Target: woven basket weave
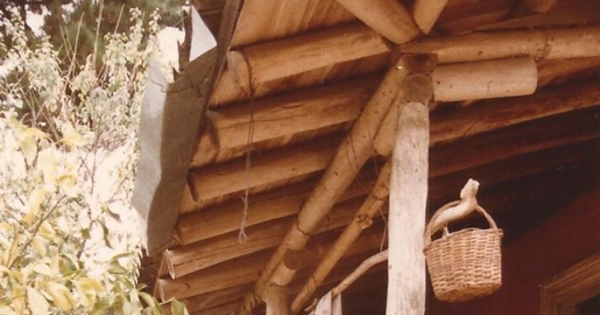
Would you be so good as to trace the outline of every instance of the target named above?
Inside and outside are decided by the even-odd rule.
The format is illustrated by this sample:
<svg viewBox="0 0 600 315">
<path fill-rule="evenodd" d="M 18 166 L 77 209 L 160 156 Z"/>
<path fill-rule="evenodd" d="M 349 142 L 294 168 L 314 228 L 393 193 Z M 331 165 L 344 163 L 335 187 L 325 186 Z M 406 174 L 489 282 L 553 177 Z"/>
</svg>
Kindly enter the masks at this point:
<svg viewBox="0 0 600 315">
<path fill-rule="evenodd" d="M 489 214 L 482 208 L 477 205 L 477 210 L 486 218 L 490 225 L 488 229 L 469 228 L 448 234 L 446 229 L 441 238 L 429 243 L 425 249 L 425 253 L 427 265 L 435 295 L 440 300 L 450 302 L 464 301 L 488 295 L 496 291 L 502 284 L 501 269 L 501 241 L 503 234 Z M 453 202 L 439 209 L 441 210 L 457 203 Z M 425 235 L 430 240 L 431 235 Z"/>
</svg>

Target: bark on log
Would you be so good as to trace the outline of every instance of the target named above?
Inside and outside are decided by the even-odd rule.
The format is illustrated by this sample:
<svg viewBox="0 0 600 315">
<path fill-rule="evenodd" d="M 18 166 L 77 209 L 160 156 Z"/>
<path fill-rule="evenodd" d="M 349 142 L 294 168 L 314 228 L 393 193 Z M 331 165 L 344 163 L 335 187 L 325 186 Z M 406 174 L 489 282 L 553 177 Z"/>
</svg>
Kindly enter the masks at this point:
<svg viewBox="0 0 600 315">
<path fill-rule="evenodd" d="M 428 100 L 421 102 L 409 102 L 400 107 L 396 144 L 393 155 L 390 188 L 388 283 L 387 307 L 386 314 L 391 315 L 422 315 L 425 311 L 426 284 L 425 279 L 425 264 L 422 245 L 426 211 L 428 176 L 429 122 Z"/>
<path fill-rule="evenodd" d="M 290 275 L 294 275 L 281 261 L 286 251 L 302 249 L 308 240 L 311 232 L 327 214 L 331 208 L 354 179 L 357 173 L 374 151 L 372 144 L 374 136 L 398 91 L 398 87 L 406 74 L 400 64 L 391 68 L 382 83 L 369 102 L 364 111 L 340 146 L 326 172 L 309 197 L 299 214 L 297 221 L 290 230 L 262 272 L 261 276 L 255 286 L 256 292 L 262 295 L 265 285 L 271 282 L 281 285 L 285 285 L 291 281 Z M 237 314 L 249 314 L 258 303 L 255 292 L 250 292 L 236 313 Z"/>
<path fill-rule="evenodd" d="M 588 57 L 600 56 L 600 26 L 588 26 L 575 28 L 544 30 L 520 31 L 510 31 L 487 33 L 477 33 L 461 36 L 426 39 L 419 41 L 415 41 L 402 45 L 402 52 L 407 53 L 424 53 L 437 54 L 439 63 L 450 63 L 467 62 L 515 57 L 530 56 L 537 60 L 544 59 L 554 59 Z"/>
<path fill-rule="evenodd" d="M 424 33 L 428 34 L 434 25 L 438 18 L 440 14 L 446 5 L 449 0 L 416 0 L 414 4 L 413 11 L 414 18 L 417 24 Z"/>
<path fill-rule="evenodd" d="M 290 76 L 322 67 L 388 52 L 389 48 L 381 36 L 363 25 L 356 24 L 332 29 L 307 35 L 302 35 L 295 37 L 248 47 L 230 54 L 243 56 L 234 58 L 235 62 L 230 62 L 228 70 L 233 79 L 239 83 L 242 90 L 250 91 L 257 88 L 261 83 Z M 247 83 L 242 79 L 248 77 Z"/>
<path fill-rule="evenodd" d="M 396 44 L 401 44 L 410 41 L 420 33 L 412 18 L 404 7 L 399 1 L 393 0 L 374 0 L 366 1 L 344 0 L 338 0 L 336 1 L 353 14 L 359 19 L 383 36 Z"/>
<path fill-rule="evenodd" d="M 535 61 L 529 57 L 521 58 L 507 59 L 458 64 L 440 65 L 434 69 L 431 75 L 434 86 L 434 100 L 446 102 L 452 101 L 486 99 L 527 95 L 535 93 L 537 85 L 537 69 Z"/>
</svg>

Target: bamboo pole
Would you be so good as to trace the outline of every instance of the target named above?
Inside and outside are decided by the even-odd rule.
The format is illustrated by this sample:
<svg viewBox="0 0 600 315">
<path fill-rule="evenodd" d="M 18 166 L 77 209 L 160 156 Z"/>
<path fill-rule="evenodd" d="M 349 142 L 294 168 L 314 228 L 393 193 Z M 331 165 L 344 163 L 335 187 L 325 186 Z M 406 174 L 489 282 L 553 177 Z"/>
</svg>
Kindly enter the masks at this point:
<svg viewBox="0 0 600 315">
<path fill-rule="evenodd" d="M 372 0 L 366 1 L 344 0 L 338 0 L 336 1 L 353 14 L 359 19 L 383 36 L 396 44 L 401 44 L 410 41 L 419 34 L 419 30 L 413 21 L 411 16 L 400 2 L 395 0 Z"/>
<path fill-rule="evenodd" d="M 400 61 L 388 73 L 352 129 L 343 141 L 322 178 L 304 204 L 298 215 L 297 221 L 290 230 L 262 272 L 260 278 L 255 284 L 254 290 L 247 295 L 236 314 L 249 314 L 259 302 L 256 296 L 262 296 L 265 285 L 271 282 L 282 285 L 289 283 L 294 272 L 282 263 L 282 259 L 287 251 L 296 251 L 302 249 L 308 241 L 310 233 L 327 214 L 331 208 L 350 184 L 366 161 L 374 152 L 372 142 L 375 133 L 396 96 L 398 88 L 406 74 Z"/>
<path fill-rule="evenodd" d="M 434 100 L 439 101 L 452 101 L 485 99 L 527 95 L 535 93 L 537 85 L 537 69 L 535 61 L 529 57 L 517 58 L 467 63 L 440 65 L 435 68 L 431 75 L 434 86 Z"/>
<path fill-rule="evenodd" d="M 234 81 L 239 84 L 242 90 L 254 90 L 262 83 L 290 76 L 326 66 L 376 55 L 390 51 L 384 40 L 380 35 L 363 25 L 353 24 L 306 35 L 299 36 L 247 47 L 229 54 L 231 61 L 228 65 L 228 70 Z"/>
<path fill-rule="evenodd" d="M 449 63 L 468 62 L 526 56 L 530 56 L 537 60 L 542 59 L 556 59 L 600 56 L 600 26 L 588 26 L 573 28 L 544 30 L 510 31 L 487 33 L 475 33 L 461 36 L 425 39 L 421 41 L 415 41 L 402 45 L 402 52 L 407 53 L 426 53 L 437 54 L 439 63 Z"/>
<path fill-rule="evenodd" d="M 440 14 L 446 5 L 449 0 L 416 0 L 413 7 L 413 15 L 416 23 L 425 34 L 428 34 L 437 20 Z"/>
<path fill-rule="evenodd" d="M 293 301 L 291 305 L 292 313 L 297 314 L 305 303 L 309 299 L 318 287 L 331 271 L 343 255 L 359 236 L 363 230 L 371 225 L 371 219 L 380 209 L 386 201 L 389 194 L 389 182 L 391 163 L 389 160 L 381 170 L 377 184 L 356 213 L 353 220 L 347 226 L 343 232 L 315 270 L 309 280 L 302 289 Z"/>
<path fill-rule="evenodd" d="M 429 118 L 429 109 L 428 104 L 432 96 L 431 83 L 427 84 L 422 74 L 413 74 L 406 79 L 402 87 L 403 94 L 406 101 L 399 109 L 396 143 L 393 154 L 390 187 L 389 240 L 388 277 L 388 294 L 386 315 L 420 315 L 425 313 L 426 280 L 425 275 L 425 263 L 422 249 L 425 222 L 428 180 Z"/>
</svg>

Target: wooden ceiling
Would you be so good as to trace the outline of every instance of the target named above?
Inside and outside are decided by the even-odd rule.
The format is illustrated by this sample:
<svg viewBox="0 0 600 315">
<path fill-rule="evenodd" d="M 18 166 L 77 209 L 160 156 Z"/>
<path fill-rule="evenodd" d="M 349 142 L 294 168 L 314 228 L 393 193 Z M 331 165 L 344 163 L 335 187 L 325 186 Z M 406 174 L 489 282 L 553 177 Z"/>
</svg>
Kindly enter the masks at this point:
<svg viewBox="0 0 600 315">
<path fill-rule="evenodd" d="M 593 0 L 566 0 L 553 4 L 548 12 L 534 12 L 535 5 L 557 1 L 477 0 L 449 0 L 431 32 L 401 45 L 393 44 L 334 0 L 297 0 L 293 1 L 247 0 L 238 2 L 240 10 L 222 0 L 194 0 L 194 5 L 220 39 L 222 57 L 227 60 L 210 96 L 208 116 L 220 141 L 217 146 L 206 131 L 202 133 L 191 162 L 175 235 L 177 243 L 163 253 L 145 259 L 141 279 L 163 301 L 173 297 L 186 301 L 191 314 L 231 314 L 243 305 L 259 314 L 265 307 L 256 305 L 274 267 L 274 254 L 296 223 L 297 214 L 305 208 L 308 197 L 337 188 L 322 178 L 342 149 L 350 160 L 361 149 L 348 145 L 355 122 L 366 113 L 365 107 L 381 89 L 384 76 L 403 53 L 433 53 L 440 64 L 531 55 L 537 65 L 537 89 L 533 95 L 455 102 L 437 102 L 431 114 L 431 134 L 428 215 L 447 201 L 458 199 L 458 192 L 469 177 L 481 181 L 479 203 L 491 213 L 505 231 L 505 242 L 515 241 L 528 229 L 585 191 L 600 184 L 600 25 L 600 2 Z M 347 171 L 356 175 L 333 203 L 332 209 L 308 235 L 306 247 L 282 263 L 294 272 L 288 278 L 292 302 L 347 225 L 354 221 L 356 214 L 376 185 L 388 157 L 372 148 L 365 162 Z M 347 276 L 361 261 L 386 247 L 386 203 L 382 201 L 373 213 L 373 224 L 364 230 L 308 300 L 301 303 L 303 307 Z M 376 295 L 386 288 L 385 266 L 378 266 L 352 287 L 346 314 L 382 314 L 386 295 Z M 560 50 L 547 44 L 561 32 L 570 39 L 565 46 L 576 45 L 580 33 L 589 44 L 586 55 L 552 53 Z M 520 40 L 534 42 L 539 36 L 546 42 L 529 50 L 519 50 Z M 238 241 L 246 199 L 248 203 L 244 242 Z M 410 13 L 414 1 L 402 1 Z M 377 128 L 365 138 L 373 143 Z M 229 41 L 223 31 L 234 30 Z M 480 224 L 476 218 L 467 224 Z"/>
</svg>

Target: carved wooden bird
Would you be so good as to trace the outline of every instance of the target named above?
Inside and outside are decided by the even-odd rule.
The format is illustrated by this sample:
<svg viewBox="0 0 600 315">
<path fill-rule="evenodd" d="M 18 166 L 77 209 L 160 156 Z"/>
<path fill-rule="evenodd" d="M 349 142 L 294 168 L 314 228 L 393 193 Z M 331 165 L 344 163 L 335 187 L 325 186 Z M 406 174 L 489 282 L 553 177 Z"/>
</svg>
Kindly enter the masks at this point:
<svg viewBox="0 0 600 315">
<path fill-rule="evenodd" d="M 476 196 L 480 183 L 470 178 L 460 192 L 460 202 L 456 205 L 445 209 L 439 210 L 432 217 L 428 226 L 427 227 L 426 236 L 429 237 L 443 226 L 447 232 L 447 224 L 452 221 L 458 220 L 467 216 L 473 211 L 477 209 L 477 201 Z"/>
</svg>

